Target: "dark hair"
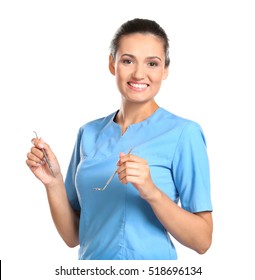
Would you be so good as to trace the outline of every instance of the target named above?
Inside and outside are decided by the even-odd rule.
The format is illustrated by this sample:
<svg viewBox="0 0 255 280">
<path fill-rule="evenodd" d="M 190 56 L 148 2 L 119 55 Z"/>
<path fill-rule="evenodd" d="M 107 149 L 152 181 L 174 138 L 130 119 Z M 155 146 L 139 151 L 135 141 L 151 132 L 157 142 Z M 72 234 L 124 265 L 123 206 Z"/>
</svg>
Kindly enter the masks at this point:
<svg viewBox="0 0 255 280">
<path fill-rule="evenodd" d="M 163 41 L 165 54 L 165 66 L 168 67 L 170 63 L 169 52 L 169 40 L 167 35 L 163 28 L 157 23 L 155 21 L 146 19 L 134 18 L 136 19 L 130 20 L 121 25 L 117 31 L 116 32 L 111 42 L 110 49 L 112 55 L 114 59 L 116 58 L 116 54 L 119 47 L 119 44 L 121 37 L 127 35 L 135 33 L 143 33 L 141 34 L 149 33 L 154 35 L 158 37 Z"/>
</svg>

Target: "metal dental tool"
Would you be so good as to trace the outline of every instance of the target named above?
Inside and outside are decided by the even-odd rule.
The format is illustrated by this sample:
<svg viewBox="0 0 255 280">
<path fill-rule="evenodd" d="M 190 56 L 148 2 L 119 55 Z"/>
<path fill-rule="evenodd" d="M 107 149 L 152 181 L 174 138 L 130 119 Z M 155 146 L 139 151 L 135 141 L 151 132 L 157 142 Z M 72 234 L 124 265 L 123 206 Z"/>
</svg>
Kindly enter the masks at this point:
<svg viewBox="0 0 255 280">
<path fill-rule="evenodd" d="M 52 168 L 51 164 L 48 158 L 44 149 L 43 147 L 41 150 L 42 151 L 46 162 L 50 170 L 53 177 L 55 177 L 55 175 Z M 33 132 L 35 133 L 37 139 L 39 139 L 38 135 L 37 134 L 34 130 Z"/>
<path fill-rule="evenodd" d="M 99 188 L 93 188 L 94 190 L 99 191 L 104 191 L 110 183 L 117 172 L 118 168 L 116 168 L 116 169 L 110 177 L 104 186 L 105 187 Z M 133 149 L 134 148 L 131 148 L 128 153 L 129 155 Z"/>
</svg>

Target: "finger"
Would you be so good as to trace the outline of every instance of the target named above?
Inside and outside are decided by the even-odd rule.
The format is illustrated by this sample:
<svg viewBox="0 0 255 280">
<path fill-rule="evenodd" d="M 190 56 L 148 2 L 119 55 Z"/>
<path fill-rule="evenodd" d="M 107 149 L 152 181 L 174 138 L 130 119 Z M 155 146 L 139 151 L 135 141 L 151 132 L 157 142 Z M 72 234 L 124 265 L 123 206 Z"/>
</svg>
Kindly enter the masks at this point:
<svg viewBox="0 0 255 280">
<path fill-rule="evenodd" d="M 55 159 L 55 157 L 51 149 L 50 150 L 50 146 L 45 142 L 43 138 L 37 139 L 39 138 L 34 138 L 30 141 L 33 142 L 34 146 L 39 149 L 42 150 L 42 149 L 45 151 L 42 151 L 44 155 L 44 152 L 49 160 L 51 159 Z"/>
<path fill-rule="evenodd" d="M 46 143 L 40 140 L 42 139 L 34 138 L 31 140 L 31 142 L 34 146 L 39 148 L 40 149 L 44 148 L 44 143 Z"/>
<path fill-rule="evenodd" d="M 31 152 L 30 153 L 36 157 L 40 158 L 38 159 L 43 159 L 43 155 L 44 157 L 42 150 L 36 147 L 32 147 L 31 150 Z"/>
<path fill-rule="evenodd" d="M 137 177 L 139 176 L 143 176 L 143 174 L 145 174 L 147 170 L 146 165 L 134 162 L 126 162 L 119 166 L 118 171 L 117 169 L 119 179 L 122 180 L 127 176 L 133 176 Z"/>
<path fill-rule="evenodd" d="M 139 185 L 143 185 L 145 184 L 145 180 L 144 179 L 139 177 L 140 176 L 133 176 L 127 175 L 129 176 L 126 176 L 121 179 L 120 180 L 122 184 L 125 184 L 130 183 L 134 185 L 136 184 Z"/>
<path fill-rule="evenodd" d="M 28 160 L 27 158 L 26 163 L 29 168 L 33 168 L 38 167 L 44 163 L 39 163 L 33 160 L 29 159 Z"/>
<path fill-rule="evenodd" d="M 142 165 L 136 162 L 132 162 L 129 161 L 125 162 L 120 165 L 119 164 L 118 173 L 120 173 L 125 170 L 128 169 L 138 169 L 142 168 L 139 166 Z"/>
<path fill-rule="evenodd" d="M 119 173 L 118 172 L 118 176 L 121 181 L 126 177 L 139 177 L 141 173 L 139 169 L 125 169 Z"/>
<path fill-rule="evenodd" d="M 50 147 L 47 143 L 44 142 L 43 144 L 41 141 L 41 143 L 43 146 L 44 153 L 45 153 L 47 157 L 50 161 L 52 160 L 56 160 L 56 158 Z"/>
<path fill-rule="evenodd" d="M 27 159 L 35 162 L 36 163 L 43 164 L 44 160 L 43 153 L 39 150 L 35 148 L 31 149 L 35 151 L 33 152 L 31 152 L 27 154 Z"/>
<path fill-rule="evenodd" d="M 124 154 L 123 156 L 123 153 L 120 153 L 120 158 L 118 162 L 118 165 L 120 165 L 128 161 L 133 162 L 131 161 L 145 164 L 147 164 L 147 161 L 144 159 L 137 156 L 133 154 Z"/>
</svg>

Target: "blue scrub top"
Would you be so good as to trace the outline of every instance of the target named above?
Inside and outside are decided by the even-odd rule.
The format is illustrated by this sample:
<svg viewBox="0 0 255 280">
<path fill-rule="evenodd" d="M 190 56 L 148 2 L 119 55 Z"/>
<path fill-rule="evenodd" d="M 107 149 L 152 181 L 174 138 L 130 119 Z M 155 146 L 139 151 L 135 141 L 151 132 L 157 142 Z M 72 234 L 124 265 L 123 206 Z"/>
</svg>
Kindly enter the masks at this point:
<svg viewBox="0 0 255 280">
<path fill-rule="evenodd" d="M 201 128 L 197 123 L 177 116 L 162 108 L 158 108 L 152 115 L 143 121 L 129 126 L 126 132 L 122 135 L 121 128 L 114 120 L 116 112 L 106 117 L 89 122 L 80 128 L 70 163 L 67 173 L 65 184 L 69 201 L 75 211 L 80 211 L 79 239 L 80 239 L 79 259 L 88 260 L 119 260 L 135 259 L 160 260 L 172 260 L 177 259 L 177 253 L 168 233 L 156 217 L 149 204 L 139 196 L 138 192 L 131 184 L 123 185 L 116 175 L 105 191 L 94 191 L 94 187 L 103 187 L 116 167 L 120 152 L 127 152 L 133 147 L 132 153 L 147 160 L 153 181 L 159 189 L 169 196 L 175 203 L 180 203 L 181 207 L 191 212 L 212 211 L 210 192 L 209 166 L 205 141 Z"/>
</svg>

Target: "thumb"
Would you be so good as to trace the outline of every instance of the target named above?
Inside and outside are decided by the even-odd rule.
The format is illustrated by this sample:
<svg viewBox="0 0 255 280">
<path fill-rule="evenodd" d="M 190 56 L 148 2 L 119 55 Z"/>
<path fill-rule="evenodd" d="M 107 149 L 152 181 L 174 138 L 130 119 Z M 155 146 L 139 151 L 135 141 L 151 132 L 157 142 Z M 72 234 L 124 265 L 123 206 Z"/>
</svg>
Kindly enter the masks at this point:
<svg viewBox="0 0 255 280">
<path fill-rule="evenodd" d="M 121 158 L 126 155 L 125 154 L 124 152 L 120 152 L 119 155 L 119 161 L 117 162 L 117 166 L 120 166 Z"/>
<path fill-rule="evenodd" d="M 55 156 L 49 145 L 50 144 L 47 144 L 43 138 L 40 138 L 40 148 L 44 149 L 44 150 L 49 158 L 50 159 L 55 159 Z"/>
</svg>

